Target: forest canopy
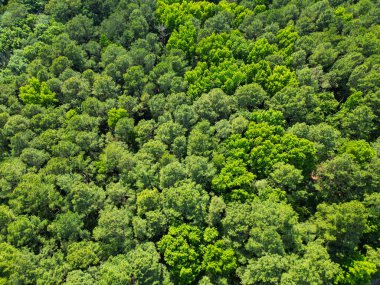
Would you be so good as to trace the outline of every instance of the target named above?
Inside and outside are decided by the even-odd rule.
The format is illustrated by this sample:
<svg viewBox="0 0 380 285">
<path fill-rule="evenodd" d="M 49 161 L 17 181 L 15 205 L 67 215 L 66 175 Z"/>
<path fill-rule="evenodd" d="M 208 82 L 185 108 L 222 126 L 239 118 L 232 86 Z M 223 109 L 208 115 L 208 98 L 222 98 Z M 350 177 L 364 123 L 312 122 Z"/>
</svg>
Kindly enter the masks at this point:
<svg viewBox="0 0 380 285">
<path fill-rule="evenodd" d="M 0 0 L 0 284 L 118 285 L 123 284 L 157 285 L 310 284 L 366 285 L 380 278 L 380 2 L 375 0 L 225 0 L 219 1 L 167 0 Z"/>
</svg>

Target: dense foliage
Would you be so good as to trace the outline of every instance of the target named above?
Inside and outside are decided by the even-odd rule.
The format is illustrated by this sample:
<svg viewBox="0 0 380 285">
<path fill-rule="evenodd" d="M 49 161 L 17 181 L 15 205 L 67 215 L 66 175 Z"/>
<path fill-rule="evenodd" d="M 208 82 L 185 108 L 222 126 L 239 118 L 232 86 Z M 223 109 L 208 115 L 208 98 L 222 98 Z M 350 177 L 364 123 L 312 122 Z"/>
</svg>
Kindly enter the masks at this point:
<svg viewBox="0 0 380 285">
<path fill-rule="evenodd" d="M 0 0 L 0 284 L 141 284 L 201 284 L 285 284 L 367 284 L 380 273 L 380 2 L 375 0 L 237 0 L 231 1 L 153 0 Z"/>
</svg>

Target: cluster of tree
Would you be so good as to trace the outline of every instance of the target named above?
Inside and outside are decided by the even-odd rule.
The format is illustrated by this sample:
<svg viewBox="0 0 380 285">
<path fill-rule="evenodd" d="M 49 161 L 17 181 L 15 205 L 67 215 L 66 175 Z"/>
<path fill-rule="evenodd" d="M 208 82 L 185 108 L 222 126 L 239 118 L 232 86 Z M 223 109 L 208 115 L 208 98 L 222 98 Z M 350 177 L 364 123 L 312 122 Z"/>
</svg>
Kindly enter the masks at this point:
<svg viewBox="0 0 380 285">
<path fill-rule="evenodd" d="M 240 0 L 229 1 L 131 0 L 0 0 L 0 284 L 148 284 L 244 284 L 311 284 L 364 285 L 380 275 L 380 2 L 375 0 L 290 0 L 286 1 Z"/>
</svg>

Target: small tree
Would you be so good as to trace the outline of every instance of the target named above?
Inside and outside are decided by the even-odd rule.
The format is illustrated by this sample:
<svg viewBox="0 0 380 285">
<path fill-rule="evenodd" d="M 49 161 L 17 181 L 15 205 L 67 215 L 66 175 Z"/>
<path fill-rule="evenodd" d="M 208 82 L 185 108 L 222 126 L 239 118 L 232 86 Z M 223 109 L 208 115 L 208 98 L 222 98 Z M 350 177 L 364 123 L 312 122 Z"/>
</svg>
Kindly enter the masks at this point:
<svg viewBox="0 0 380 285">
<path fill-rule="evenodd" d="M 26 104 L 37 104 L 45 106 L 49 106 L 59 101 L 55 98 L 55 93 L 50 90 L 46 82 L 40 82 L 37 78 L 33 77 L 29 80 L 29 84 L 25 86 L 20 87 L 20 91 L 19 96 L 22 101 Z"/>
</svg>

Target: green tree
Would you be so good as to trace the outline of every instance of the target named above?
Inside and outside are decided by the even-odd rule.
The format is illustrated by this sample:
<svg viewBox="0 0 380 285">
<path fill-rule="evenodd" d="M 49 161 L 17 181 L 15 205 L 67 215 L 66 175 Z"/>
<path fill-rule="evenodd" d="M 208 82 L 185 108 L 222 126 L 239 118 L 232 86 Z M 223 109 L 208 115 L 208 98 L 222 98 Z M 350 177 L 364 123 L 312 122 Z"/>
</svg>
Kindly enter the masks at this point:
<svg viewBox="0 0 380 285">
<path fill-rule="evenodd" d="M 208 93 L 203 95 L 194 102 L 194 107 L 201 119 L 205 119 L 213 123 L 221 119 L 227 118 L 230 114 L 234 107 L 233 102 L 230 97 L 225 94 L 221 89 L 213 89 Z"/>
<path fill-rule="evenodd" d="M 171 35 L 167 43 L 167 48 L 168 50 L 175 49 L 180 49 L 184 51 L 189 61 L 191 59 L 195 52 L 197 31 L 192 21 L 190 20 L 179 26 L 178 30 L 174 30 Z"/>
<path fill-rule="evenodd" d="M 298 84 L 295 74 L 295 73 L 288 69 L 287 67 L 283 66 L 276 65 L 273 69 L 272 73 L 265 79 L 264 88 L 269 94 L 274 95 L 274 94 L 282 89 L 287 86 L 297 86 Z"/>
<path fill-rule="evenodd" d="M 181 181 L 185 179 L 186 175 L 186 171 L 180 163 L 176 161 L 173 162 L 161 168 L 160 173 L 160 186 L 163 190 L 163 188 L 168 188 L 175 185 L 176 183 Z"/>
<path fill-rule="evenodd" d="M 338 156 L 319 165 L 316 172 L 317 181 L 316 188 L 320 193 L 323 199 L 336 202 L 341 201 L 346 201 L 354 199 L 360 199 L 366 191 L 367 184 L 370 177 L 368 172 L 357 163 L 352 155 L 348 154 L 344 154 Z"/>
<path fill-rule="evenodd" d="M 368 215 L 367 228 L 365 232 L 365 237 L 364 239 L 368 245 L 379 247 L 380 241 L 377 235 L 378 231 L 379 231 L 380 209 L 379 205 L 380 199 L 380 194 L 378 193 L 373 193 L 365 196 L 363 203 L 368 211 Z"/>
<path fill-rule="evenodd" d="M 54 185 L 43 180 L 43 175 L 39 175 L 31 172 L 23 176 L 21 181 L 13 190 L 12 195 L 8 198 L 11 198 L 9 202 L 13 207 L 16 210 L 20 213 L 32 214 L 37 215 L 42 218 L 52 218 L 54 214 L 62 205 L 62 198 L 60 194 L 54 186 Z"/>
<path fill-rule="evenodd" d="M 145 15 L 143 11 L 139 9 L 134 9 L 134 10 L 130 12 L 128 24 L 121 37 L 121 42 L 125 45 L 131 43 L 135 40 L 145 37 L 149 30 L 149 25 L 145 17 L 149 15 Z"/>
<path fill-rule="evenodd" d="M 248 197 L 252 193 L 253 187 L 253 182 L 255 178 L 255 175 L 248 171 L 246 165 L 243 161 L 239 160 L 227 160 L 225 167 L 221 169 L 221 173 L 214 177 L 212 181 L 212 188 L 216 193 L 224 195 L 228 199 L 236 200 L 234 199 L 243 200 Z"/>
<path fill-rule="evenodd" d="M 81 270 L 75 270 L 68 272 L 65 283 L 62 284 L 69 285 L 78 285 L 82 284 L 85 285 L 89 285 L 94 284 L 95 281 L 91 274 L 88 273 Z"/>
<path fill-rule="evenodd" d="M 321 64 L 325 71 L 326 70 L 333 65 L 338 55 L 337 51 L 334 49 L 331 43 L 327 42 L 328 43 L 322 43 L 317 46 L 312 54 L 309 59 L 310 63 L 315 66 L 316 65 Z"/>
<path fill-rule="evenodd" d="M 127 143 L 130 145 L 134 143 L 135 139 L 134 124 L 135 122 L 133 118 L 132 118 L 125 117 L 118 120 L 115 126 L 115 136 L 122 141 Z"/>
<path fill-rule="evenodd" d="M 94 24 L 92 19 L 80 14 L 74 17 L 65 24 L 65 27 L 67 32 L 70 36 L 70 38 L 78 42 L 79 43 L 85 43 L 89 41 L 94 35 Z"/>
<path fill-rule="evenodd" d="M 163 255 L 166 263 L 172 275 L 174 282 L 179 282 L 182 284 L 190 284 L 194 282 L 201 270 L 200 251 L 199 253 L 201 242 L 201 231 L 197 227 L 184 224 L 177 227 L 170 227 L 168 234 L 164 236 L 157 244 L 158 248 Z"/>
<path fill-rule="evenodd" d="M 159 125 L 155 132 L 156 132 L 156 138 L 157 138 L 169 146 L 172 145 L 175 139 L 176 138 L 185 134 L 185 129 L 179 124 L 172 121 L 168 121 Z"/>
<path fill-rule="evenodd" d="M 102 249 L 106 255 L 113 255 L 124 252 L 128 250 L 132 247 L 133 241 L 133 234 L 132 229 L 130 225 L 131 221 L 131 214 L 127 209 L 123 208 L 119 209 L 115 207 L 107 207 L 100 211 L 99 215 L 98 224 L 93 231 L 93 235 L 95 239 L 99 241 Z"/>
<path fill-rule="evenodd" d="M 217 196 L 213 196 L 210 201 L 209 208 L 208 207 L 207 221 L 210 226 L 219 227 L 221 223 L 221 220 L 224 215 L 225 209 L 226 209 L 226 205 L 222 198 Z"/>
<path fill-rule="evenodd" d="M 344 109 L 336 114 L 336 118 L 337 124 L 341 131 L 343 135 L 350 137 L 352 139 L 363 139 L 368 140 L 375 128 L 374 122 L 375 116 L 371 108 L 364 105 L 360 105 L 355 108 L 351 110 Z"/>
<path fill-rule="evenodd" d="M 228 245 L 222 240 L 217 240 L 214 244 L 210 244 L 205 247 L 204 252 L 202 266 L 206 272 L 206 273 L 216 277 L 227 276 L 235 271 L 237 266 L 237 260 L 233 249 L 228 247 Z"/>
<path fill-rule="evenodd" d="M 298 169 L 297 169 L 292 165 L 287 164 L 280 162 L 273 166 L 273 171 L 269 176 L 271 181 L 273 181 L 274 185 L 284 190 L 289 191 L 293 191 L 297 189 L 303 180 L 304 178 L 302 175 L 302 171 Z"/>
<path fill-rule="evenodd" d="M 345 153 L 351 155 L 354 159 L 356 161 L 361 164 L 368 162 L 374 157 L 376 153 L 367 142 L 363 140 L 359 140 L 357 141 L 349 141 L 343 144 L 340 149 L 340 153 Z"/>
<path fill-rule="evenodd" d="M 317 207 L 317 211 L 315 215 L 316 233 L 320 237 L 325 241 L 329 252 L 335 260 L 347 260 L 349 257 L 354 255 L 360 240 L 362 238 L 366 225 L 368 214 L 363 204 L 355 200 L 346 203 L 329 205 L 325 204 L 319 204 Z"/>
<path fill-rule="evenodd" d="M 81 7 L 81 1 L 79 0 L 66 0 L 64 1 L 50 0 L 46 5 L 45 9 L 47 13 L 52 15 L 53 16 L 57 19 L 65 22 L 71 18 L 79 12 Z"/>
<path fill-rule="evenodd" d="M 187 180 L 173 187 L 163 189 L 162 194 L 162 200 L 163 212 L 167 217 L 172 224 L 177 225 L 183 222 L 191 222 L 200 226 L 204 221 L 206 214 L 207 209 L 207 205 L 209 201 L 209 197 L 207 193 L 198 185 L 193 182 Z"/>
<path fill-rule="evenodd" d="M 54 235 L 56 239 L 62 243 L 65 242 L 71 242 L 76 241 L 83 237 L 84 237 L 88 234 L 83 228 L 84 224 L 83 223 L 82 217 L 78 214 L 74 212 L 69 211 L 65 213 L 58 214 L 55 220 L 48 226 L 48 230 Z"/>
<path fill-rule="evenodd" d="M 240 277 L 243 285 L 254 284 L 280 284 L 281 276 L 288 270 L 291 259 L 289 257 L 276 254 L 269 254 L 263 256 L 256 260 L 255 259 L 251 259 L 246 267 L 240 272 Z"/>
<path fill-rule="evenodd" d="M 230 240 L 234 249 L 250 258 L 253 256 L 260 257 L 269 254 L 276 254 L 283 255 L 287 252 L 292 252 L 297 251 L 301 244 L 300 233 L 298 227 L 298 217 L 291 206 L 282 202 L 278 203 L 268 200 L 264 201 L 254 200 L 253 202 L 237 203 L 238 202 L 230 203 L 226 208 L 226 212 L 225 216 L 222 220 L 222 227 L 224 235 Z"/>
<path fill-rule="evenodd" d="M 191 131 L 188 137 L 187 151 L 188 155 L 194 155 L 205 156 L 210 155 L 212 150 L 215 146 L 216 142 L 213 136 L 214 130 L 208 121 L 205 120 L 198 123 Z"/>
<path fill-rule="evenodd" d="M 145 75 L 143 67 L 140 65 L 136 66 L 133 66 L 129 68 L 123 76 L 125 84 L 124 83 L 125 88 L 129 95 L 138 96 L 142 95 L 143 89 L 146 84 L 148 80 L 147 76 Z"/>
<path fill-rule="evenodd" d="M 114 108 L 108 111 L 108 126 L 111 128 L 115 128 L 115 127 L 120 119 L 127 117 L 128 115 L 127 111 L 125 109 L 121 108 L 115 109 L 117 108 Z"/>
<path fill-rule="evenodd" d="M 94 75 L 94 80 L 92 90 L 92 94 L 101 101 L 105 101 L 107 99 L 112 98 L 116 98 L 119 94 L 120 87 L 119 89 L 119 87 L 110 76 L 106 75 L 96 75 L 95 77 Z"/>
<path fill-rule="evenodd" d="M 372 262 L 366 260 L 362 257 L 359 259 L 353 260 L 348 266 L 344 266 L 345 272 L 343 272 L 336 278 L 336 282 L 339 282 L 339 284 L 369 284 L 371 281 L 371 277 L 376 271 L 376 264 Z"/>
<path fill-rule="evenodd" d="M 40 237 L 38 234 L 38 232 L 43 226 L 39 218 L 35 216 L 31 216 L 30 218 L 26 216 L 18 216 L 15 220 L 8 224 L 7 229 L 7 239 L 8 243 L 13 245 L 19 248 L 25 246 L 31 248 L 35 248 L 39 242 Z"/>
<path fill-rule="evenodd" d="M 185 165 L 187 173 L 188 176 L 194 181 L 198 184 L 203 185 L 201 186 L 206 187 L 210 185 L 210 183 L 216 172 L 215 166 L 214 166 L 212 162 L 209 162 L 207 158 L 200 156 L 190 156 L 192 155 L 185 157 Z"/>
<path fill-rule="evenodd" d="M 269 100 L 268 105 L 275 110 L 281 111 L 286 119 L 291 124 L 298 122 L 306 122 L 312 124 L 318 123 L 322 121 L 336 109 L 337 103 L 332 93 L 322 93 L 316 94 L 312 87 L 303 86 L 298 88 L 291 86 L 285 88 L 278 92 Z"/>
<path fill-rule="evenodd" d="M 268 99 L 268 95 L 267 94 L 258 83 L 253 83 L 252 84 L 248 84 L 238 87 L 235 92 L 234 96 L 236 99 L 238 108 L 242 109 L 243 110 L 251 110 L 255 108 L 259 108 L 263 106 L 264 102 Z"/>
<path fill-rule="evenodd" d="M 288 132 L 293 134 L 299 137 L 302 137 L 314 142 L 317 150 L 317 157 L 318 161 L 324 161 L 328 158 L 332 158 L 335 154 L 335 152 L 338 147 L 340 143 L 341 133 L 337 129 L 330 125 L 323 123 L 317 125 L 313 125 L 309 126 L 303 123 L 299 124 L 296 124 L 287 130 Z"/>
<path fill-rule="evenodd" d="M 40 104 L 44 106 L 46 106 L 57 103 L 58 102 L 56 98 L 55 97 L 55 93 L 50 90 L 45 81 L 41 83 L 38 79 L 34 78 L 31 78 L 28 85 L 20 87 L 20 93 L 19 95 L 22 101 L 26 104 Z"/>
<path fill-rule="evenodd" d="M 114 256 L 110 258 L 101 265 L 98 276 L 98 280 L 99 284 L 133 284 L 134 282 L 138 282 L 138 284 L 152 284 L 156 285 L 161 284 L 168 285 L 173 284 L 170 280 L 167 272 L 165 266 L 159 263 L 159 255 L 153 243 L 146 243 L 137 246 L 136 248 L 128 252 L 127 254 Z"/>
<path fill-rule="evenodd" d="M 24 284 L 32 284 L 36 277 L 35 272 L 36 267 L 37 259 L 32 253 L 25 249 L 20 250 L 13 246 L 8 244 L 9 243 L 1 242 L 0 263 L 0 281 L 4 284 L 15 284 L 19 283 Z"/>
<path fill-rule="evenodd" d="M 334 282 L 338 275 L 341 271 L 338 264 L 331 261 L 329 255 L 327 251 L 322 245 L 317 242 L 313 242 L 308 244 L 305 249 L 305 253 L 303 257 L 295 261 L 291 266 L 288 272 L 284 273 L 281 278 L 281 284 L 300 284 L 304 283 L 311 284 L 326 284 Z"/>
<path fill-rule="evenodd" d="M 256 41 L 255 42 L 252 49 L 249 54 L 248 59 L 252 62 L 258 62 L 261 60 L 263 60 L 268 56 L 274 53 L 279 49 L 276 45 L 270 44 L 266 38 L 261 38 Z"/>
<path fill-rule="evenodd" d="M 52 73 L 56 76 L 58 76 L 63 73 L 66 69 L 71 67 L 72 66 L 72 62 L 66 57 L 64 56 L 60 56 L 56 58 L 55 58 L 52 63 L 50 69 Z"/>
<path fill-rule="evenodd" d="M 99 244 L 89 241 L 82 241 L 80 242 L 75 242 L 68 245 L 66 258 L 71 268 L 76 269 L 85 269 L 91 266 L 96 265 L 100 262 L 99 255 L 99 251 L 100 249 Z"/>
<path fill-rule="evenodd" d="M 98 211 L 102 208 L 105 198 L 105 194 L 103 189 L 97 186 L 89 184 L 82 183 L 78 183 L 71 186 L 66 198 L 68 199 L 69 203 L 68 203 L 76 213 L 87 215 L 94 213 Z"/>
<path fill-rule="evenodd" d="M 183 125 L 186 129 L 191 129 L 196 122 L 197 122 L 199 117 L 196 111 L 194 106 L 191 106 L 186 104 L 182 104 L 178 106 L 177 106 L 173 114 L 174 118 L 174 121 L 179 123 Z"/>
</svg>

